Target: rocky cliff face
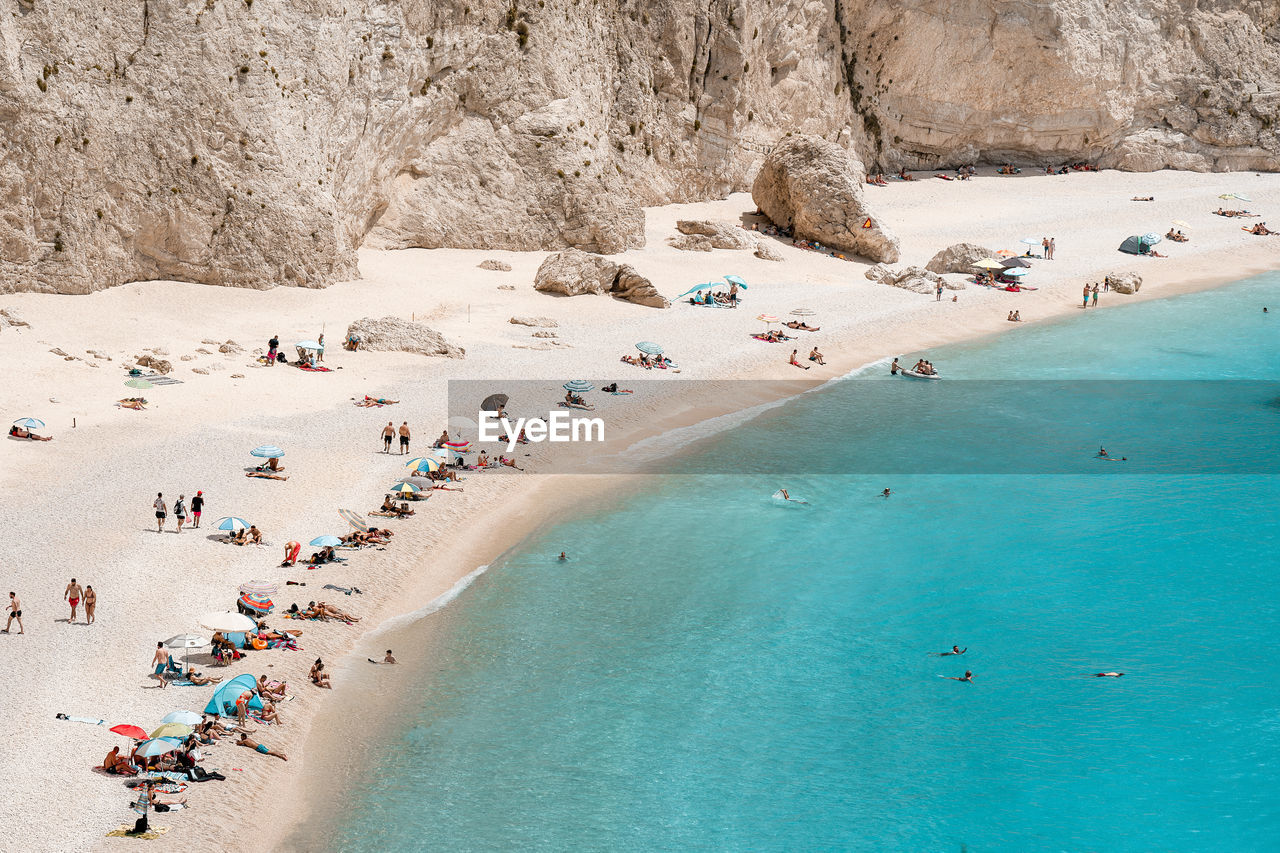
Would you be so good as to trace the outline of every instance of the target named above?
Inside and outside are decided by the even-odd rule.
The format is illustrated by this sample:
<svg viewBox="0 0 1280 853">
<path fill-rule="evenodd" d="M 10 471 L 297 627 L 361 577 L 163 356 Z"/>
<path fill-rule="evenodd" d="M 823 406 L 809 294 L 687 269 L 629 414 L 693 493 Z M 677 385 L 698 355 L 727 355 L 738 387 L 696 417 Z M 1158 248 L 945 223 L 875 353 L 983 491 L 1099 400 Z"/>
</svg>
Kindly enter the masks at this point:
<svg viewBox="0 0 1280 853">
<path fill-rule="evenodd" d="M 977 159 L 1095 159 L 1125 168 L 1278 168 L 1275 122 L 1280 88 L 1275 32 L 1280 0 L 1054 0 L 1038 4 L 997 0 L 129 0 L 9 0 L 0 21 L 0 290 L 84 292 L 136 279 L 169 278 L 238 286 L 319 285 L 354 276 L 357 246 L 626 249 L 643 241 L 641 205 L 706 198 L 748 188 L 765 152 L 787 132 L 817 135 L 851 149 L 870 165 L 941 165 Z"/>
</svg>

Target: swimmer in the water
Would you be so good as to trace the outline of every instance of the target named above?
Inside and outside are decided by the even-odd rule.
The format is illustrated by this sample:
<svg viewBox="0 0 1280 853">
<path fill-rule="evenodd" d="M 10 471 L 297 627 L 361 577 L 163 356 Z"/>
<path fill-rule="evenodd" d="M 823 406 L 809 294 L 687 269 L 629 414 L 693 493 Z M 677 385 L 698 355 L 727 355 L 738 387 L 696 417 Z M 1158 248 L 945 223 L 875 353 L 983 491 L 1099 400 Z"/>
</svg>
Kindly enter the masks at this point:
<svg viewBox="0 0 1280 853">
<path fill-rule="evenodd" d="M 960 649 L 957 645 L 953 645 L 952 650 L 940 653 L 935 653 L 939 656 L 962 655 L 967 651 L 967 647 L 964 649 Z"/>
<path fill-rule="evenodd" d="M 788 491 L 785 489 L 779 489 L 780 492 L 784 500 L 790 500 Z"/>
<path fill-rule="evenodd" d="M 945 677 L 950 680 L 954 680 L 971 683 L 973 682 L 973 676 L 972 672 L 967 670 L 963 677 Z"/>
<path fill-rule="evenodd" d="M 885 488 L 880 496 L 886 498 L 890 496 L 891 492 L 889 488 Z"/>
<path fill-rule="evenodd" d="M 1125 674 L 1121 672 L 1102 672 L 1098 673 L 1094 673 L 1094 677 L 1121 677 Z"/>
<path fill-rule="evenodd" d="M 559 556 L 558 559 L 561 561 L 567 561 L 567 558 L 566 553 L 562 551 Z"/>
<path fill-rule="evenodd" d="M 1104 447 L 1100 447 L 1097 455 L 1100 457 L 1108 457 L 1108 454 Z"/>
</svg>

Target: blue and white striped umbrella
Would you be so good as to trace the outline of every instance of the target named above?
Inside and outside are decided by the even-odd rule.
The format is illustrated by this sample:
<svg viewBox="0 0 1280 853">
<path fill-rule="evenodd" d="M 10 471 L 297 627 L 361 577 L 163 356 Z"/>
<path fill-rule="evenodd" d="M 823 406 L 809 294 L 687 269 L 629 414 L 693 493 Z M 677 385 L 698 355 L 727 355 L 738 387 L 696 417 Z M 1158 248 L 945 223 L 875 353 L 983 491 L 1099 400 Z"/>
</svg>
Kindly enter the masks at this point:
<svg viewBox="0 0 1280 853">
<path fill-rule="evenodd" d="M 164 738 L 155 738 L 143 742 L 137 746 L 136 757 L 147 758 L 159 756 L 177 750 L 180 744 Z"/>
<path fill-rule="evenodd" d="M 251 525 L 244 520 L 237 517 L 224 517 L 215 522 L 215 529 L 233 532 L 246 529 Z"/>
<path fill-rule="evenodd" d="M 253 456 L 263 458 L 279 458 L 285 455 L 283 450 L 274 445 L 265 444 L 255 448 L 249 453 Z"/>
<path fill-rule="evenodd" d="M 1142 235 L 1141 241 L 1149 246 L 1153 246 L 1163 241 L 1162 236 L 1153 232 Z"/>
<path fill-rule="evenodd" d="M 35 418 L 27 417 L 15 421 L 13 425 L 23 429 L 28 430 L 43 429 L 46 425 L 44 421 Z"/>
<path fill-rule="evenodd" d="M 421 472 L 433 473 L 439 470 L 442 464 L 440 459 L 433 456 L 431 457 L 421 457 L 410 461 L 406 466 L 412 468 L 414 471 Z"/>
<path fill-rule="evenodd" d="M 576 393 L 583 393 L 594 390 L 594 385 L 584 380 L 574 380 L 565 383 L 562 387 L 571 392 Z"/>
<path fill-rule="evenodd" d="M 650 355 L 660 355 L 664 352 L 662 346 L 656 343 L 645 341 L 635 343 L 636 348 L 641 352 Z"/>
</svg>

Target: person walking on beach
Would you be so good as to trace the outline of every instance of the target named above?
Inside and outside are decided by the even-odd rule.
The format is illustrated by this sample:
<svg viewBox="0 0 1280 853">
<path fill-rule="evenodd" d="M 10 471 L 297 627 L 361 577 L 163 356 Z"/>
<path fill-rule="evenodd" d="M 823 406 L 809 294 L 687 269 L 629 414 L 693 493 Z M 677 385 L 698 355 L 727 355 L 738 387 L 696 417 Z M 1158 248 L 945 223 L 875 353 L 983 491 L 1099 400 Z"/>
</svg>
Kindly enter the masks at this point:
<svg viewBox="0 0 1280 853">
<path fill-rule="evenodd" d="M 185 501 L 185 495 L 180 494 L 179 498 L 175 503 L 173 508 L 174 510 L 177 528 L 176 532 L 180 534 L 184 523 L 185 523 L 187 511 Z"/>
<path fill-rule="evenodd" d="M 1056 238 L 1050 237 L 1048 243 L 1048 259 L 1053 260 L 1056 250 Z"/>
<path fill-rule="evenodd" d="M 940 282 L 936 287 L 936 297 L 935 301 L 939 301 L 940 303 L 943 291 L 943 286 Z"/>
<path fill-rule="evenodd" d="M 1091 294 L 1091 287 L 1086 283 L 1083 290 L 1083 302 L 1082 307 L 1087 309 L 1089 305 L 1089 301 Z"/>
<path fill-rule="evenodd" d="M 83 589 L 77 582 L 75 578 L 72 578 L 64 591 L 64 600 L 68 601 L 70 605 L 70 616 L 68 622 L 70 624 L 75 622 L 78 606 L 83 595 Z"/>
<path fill-rule="evenodd" d="M 276 363 L 279 344 L 278 334 L 273 336 L 268 343 L 269 348 L 268 355 L 268 366 L 272 366 Z"/>
<path fill-rule="evenodd" d="M 388 423 L 382 432 L 382 436 L 384 445 L 384 452 L 389 454 L 395 430 L 394 432 L 393 422 L 388 422 Z"/>
<path fill-rule="evenodd" d="M 316 358 L 317 363 L 322 363 L 323 361 L 325 345 L 324 340 L 324 335 L 322 332 L 319 336 L 317 341 L 318 347 Z"/>
<path fill-rule="evenodd" d="M 197 491 L 191 502 L 191 508 L 193 521 L 192 526 L 195 530 L 200 527 L 200 523 L 204 501 L 203 495 L 202 491 Z"/>
<path fill-rule="evenodd" d="M 1049 259 L 1049 237 L 1042 237 L 1042 253 L 1045 259 Z"/>
<path fill-rule="evenodd" d="M 96 597 L 96 593 L 91 585 L 86 585 L 83 598 L 85 618 L 85 625 L 93 624 L 95 621 Z"/>
<path fill-rule="evenodd" d="M 1096 282 L 1091 289 L 1092 307 L 1096 307 L 1098 302 L 1099 288 Z"/>
<path fill-rule="evenodd" d="M 154 503 L 157 526 L 157 532 L 163 532 L 164 525 L 167 515 L 167 510 L 162 493 L 158 493 Z"/>
<path fill-rule="evenodd" d="M 16 596 L 14 592 L 10 590 L 9 595 L 9 606 L 8 604 L 9 614 L 5 629 L 1 633 L 9 633 L 12 622 L 16 619 L 19 626 L 19 634 L 25 633 L 21 617 L 22 617 L 21 601 Z"/>
<path fill-rule="evenodd" d="M 162 689 L 168 686 L 164 676 L 166 669 L 173 671 L 180 671 L 173 665 L 170 654 L 165 648 L 163 642 L 157 642 L 156 650 L 152 662 L 155 666 L 153 676 L 159 680 Z"/>
<path fill-rule="evenodd" d="M 407 421 L 404 421 L 399 429 L 399 441 L 400 451 L 402 455 L 409 453 L 410 435 L 410 430 L 407 425 Z"/>
</svg>

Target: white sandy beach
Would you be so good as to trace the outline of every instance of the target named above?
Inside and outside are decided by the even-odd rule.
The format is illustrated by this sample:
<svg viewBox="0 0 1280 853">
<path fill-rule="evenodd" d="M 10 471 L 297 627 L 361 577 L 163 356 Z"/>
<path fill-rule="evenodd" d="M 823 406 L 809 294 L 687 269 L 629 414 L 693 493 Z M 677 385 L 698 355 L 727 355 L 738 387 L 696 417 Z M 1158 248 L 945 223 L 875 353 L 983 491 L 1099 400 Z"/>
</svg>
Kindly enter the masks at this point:
<svg viewBox="0 0 1280 853">
<path fill-rule="evenodd" d="M 273 850 L 300 814 L 309 788 L 307 750 L 341 748 L 340 729 L 308 730 L 313 714 L 326 702 L 346 702 L 341 663 L 367 629 L 419 608 L 588 490 L 615 488 L 611 481 L 539 477 L 535 459 L 528 472 L 472 472 L 460 493 L 435 493 L 414 518 L 386 523 L 397 535 L 387 550 L 361 550 L 337 566 L 279 568 L 284 542 L 347 531 L 337 508 L 368 512 L 403 471 L 403 459 L 380 453 L 379 430 L 389 421 L 410 423 L 416 451 L 425 451 L 444 425 L 446 380 L 542 379 L 553 389 L 568 378 L 634 381 L 659 377 L 617 361 L 638 339 L 660 341 L 683 369 L 672 381 L 731 377 L 818 380 L 840 376 L 856 365 L 957 340 L 1022 328 L 1004 319 L 1011 309 L 1031 323 L 1078 311 L 1081 285 L 1111 272 L 1137 271 L 1145 280 L 1138 296 L 1103 293 L 1098 310 L 1231 281 L 1280 265 L 1280 238 L 1246 235 L 1241 220 L 1213 216 L 1220 192 L 1248 195 L 1247 208 L 1280 221 L 1280 174 L 1104 173 L 997 178 L 989 168 L 969 183 L 930 179 L 867 188 L 872 203 L 901 240 L 903 264 L 924 265 L 935 252 L 960 240 L 1019 252 L 1023 235 L 1056 237 L 1057 260 L 1032 265 L 1033 292 L 1013 293 L 969 286 L 954 303 L 869 282 L 864 265 L 778 244 L 785 262 L 761 261 L 745 251 L 680 252 L 665 244 L 679 218 L 737 219 L 755 208 L 749 196 L 647 210 L 647 247 L 620 255 L 670 297 L 731 272 L 751 283 L 740 310 L 716 311 L 679 304 L 662 311 L 595 296 L 556 298 L 532 290 L 533 273 L 547 253 L 448 250 L 362 251 L 362 279 L 321 290 L 239 290 L 171 282 L 136 283 L 84 296 L 0 295 L 31 326 L 0 331 L 0 413 L 44 419 L 54 441 L 0 443 L 1 595 L 13 589 L 22 599 L 26 634 L 0 635 L 0 807 L 0 848 L 36 851 L 127 849 L 140 842 L 104 836 L 135 817 L 119 779 L 91 772 L 112 746 L 128 743 L 107 727 L 128 722 L 150 730 L 172 709 L 203 710 L 212 687 L 155 688 L 148 665 L 157 640 L 198 629 L 200 614 L 234 607 L 238 584 L 257 578 L 281 584 L 277 605 L 326 599 L 363 616 L 359 625 L 269 620 L 273 627 L 302 627 L 301 651 L 256 651 L 242 664 L 204 670 L 230 677 L 246 671 L 288 681 L 294 698 L 280 707 L 285 726 L 260 728 L 257 738 L 291 756 L 287 763 L 221 743 L 203 764 L 229 778 L 188 788 L 189 810 L 151 817 L 168 832 L 147 849 Z M 340 349 L 349 321 L 387 315 L 421 320 L 467 351 L 463 360 Z M 752 340 L 760 312 L 784 316 L 799 305 L 814 308 L 822 329 L 792 346 L 821 348 L 829 364 L 803 373 L 786 363 L 791 348 Z M 623 442 L 716 413 L 665 401 L 661 413 L 641 396 L 616 399 L 602 412 Z M 146 346 L 164 349 L 182 383 L 141 392 L 152 402 L 145 412 L 119 409 L 125 370 Z M 285 349 L 324 330 L 330 374 L 255 365 L 250 352 L 278 333 Z M 200 489 L 206 496 L 205 529 L 157 534 L 151 503 L 160 491 L 169 502 Z M 1189 222 L 1190 244 L 1161 243 L 1166 259 L 1131 257 L 1116 250 L 1126 235 L 1166 231 L 1174 218 Z M 239 548 L 211 541 L 213 519 L 240 515 L 263 529 L 269 546 Z M 69 625 L 61 593 L 72 576 L 98 591 L 97 623 Z M 245 478 L 250 449 L 266 442 L 284 447 L 287 483 Z M 508 323 L 512 315 L 552 316 L 561 347 L 539 350 L 531 328 Z M 336 673 L 333 693 L 307 684 L 307 668 L 320 655 Z M 228 356 L 201 342 L 230 339 L 251 351 Z M 351 405 L 365 394 L 402 401 L 378 410 Z M 107 720 L 103 727 L 57 720 L 57 713 Z M 477 269 L 486 257 L 508 261 L 510 273 Z M 349 597 L 321 588 L 326 582 L 365 591 Z"/>
</svg>

